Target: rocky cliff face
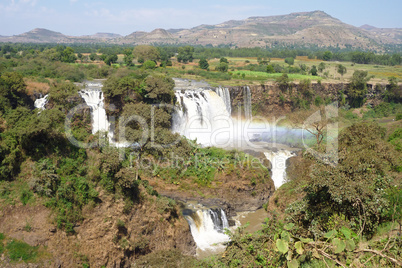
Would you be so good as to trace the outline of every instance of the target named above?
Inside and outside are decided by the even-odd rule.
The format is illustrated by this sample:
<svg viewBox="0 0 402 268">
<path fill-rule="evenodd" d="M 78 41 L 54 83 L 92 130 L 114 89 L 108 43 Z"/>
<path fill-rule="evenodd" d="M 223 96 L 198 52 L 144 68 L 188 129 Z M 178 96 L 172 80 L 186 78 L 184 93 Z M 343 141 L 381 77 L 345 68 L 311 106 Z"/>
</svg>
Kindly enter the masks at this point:
<svg viewBox="0 0 402 268">
<path fill-rule="evenodd" d="M 263 116 L 269 119 L 276 118 L 286 115 L 294 110 L 293 101 L 294 103 L 296 97 L 300 97 L 303 90 L 299 84 L 291 84 L 287 90 L 281 90 L 277 84 L 271 84 L 267 85 L 254 85 L 250 86 L 252 108 L 253 114 Z M 315 98 L 318 97 L 324 102 L 330 102 L 339 101 L 341 96 L 342 91 L 347 99 L 349 83 L 312 83 L 310 89 Z M 235 87 L 229 87 L 231 97 L 232 111 L 232 116 L 236 116 L 239 109 L 244 110 L 244 96 L 246 86 L 239 86 Z M 367 84 L 366 103 L 377 104 L 381 99 L 381 93 L 375 85 L 371 84 Z M 314 98 L 310 101 L 314 104 Z M 402 85 L 400 85 L 401 90 L 402 92 Z"/>
</svg>

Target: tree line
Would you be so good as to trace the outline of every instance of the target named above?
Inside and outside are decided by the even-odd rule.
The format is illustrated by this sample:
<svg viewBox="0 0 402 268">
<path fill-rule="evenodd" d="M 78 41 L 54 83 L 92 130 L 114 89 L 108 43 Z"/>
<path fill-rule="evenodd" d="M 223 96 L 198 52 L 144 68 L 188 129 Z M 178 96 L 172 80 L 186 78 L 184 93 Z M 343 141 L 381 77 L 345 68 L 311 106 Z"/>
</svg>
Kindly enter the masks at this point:
<svg viewBox="0 0 402 268">
<path fill-rule="evenodd" d="M 273 48 L 250 48 L 199 46 L 191 46 L 187 45 L 179 46 L 154 46 L 160 55 L 163 61 L 167 61 L 166 57 L 170 58 L 177 54 L 182 55 L 183 62 L 187 62 L 193 59 L 206 59 L 228 57 L 256 57 L 261 59 L 278 58 L 286 58 L 300 56 L 306 56 L 311 59 L 318 59 L 326 61 L 350 61 L 360 64 L 373 64 L 394 66 L 402 63 L 401 49 L 397 48 L 389 49 L 384 52 L 355 50 L 350 47 L 345 48 L 331 47 L 324 48 L 316 46 L 308 46 L 310 47 L 301 46 Z M 17 58 L 24 54 L 42 52 L 46 50 L 55 49 L 59 52 L 69 48 L 77 54 L 87 53 L 109 55 L 127 54 L 127 50 L 132 50 L 134 46 L 130 45 L 87 44 L 73 44 L 69 45 L 51 44 L 17 44 L 5 43 L 0 45 L 0 56 L 11 58 Z"/>
</svg>

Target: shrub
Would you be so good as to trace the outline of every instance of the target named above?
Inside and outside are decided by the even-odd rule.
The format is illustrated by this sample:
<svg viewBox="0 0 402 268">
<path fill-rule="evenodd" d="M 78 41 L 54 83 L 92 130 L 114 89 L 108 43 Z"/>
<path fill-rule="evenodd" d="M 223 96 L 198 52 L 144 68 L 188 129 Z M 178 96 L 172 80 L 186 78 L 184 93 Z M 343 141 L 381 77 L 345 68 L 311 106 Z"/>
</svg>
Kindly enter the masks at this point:
<svg viewBox="0 0 402 268">
<path fill-rule="evenodd" d="M 391 178 L 387 174 L 398 167 L 401 159 L 383 139 L 385 135 L 385 130 L 377 125 L 360 123 L 344 129 L 339 137 L 338 164 L 333 167 L 318 160 L 312 169 L 311 180 L 305 188 L 306 193 L 305 224 L 310 227 L 314 223 L 321 231 L 328 231 L 325 225 L 334 214 L 345 215 L 352 229 L 368 235 L 372 234 L 383 220 L 380 212 L 387 208 L 388 204 L 384 197 L 384 192 L 390 185 Z"/>
<path fill-rule="evenodd" d="M 31 192 L 28 190 L 24 189 L 21 194 L 20 199 L 24 206 L 25 205 L 26 205 L 32 196 L 33 195 L 32 192 Z"/>
</svg>

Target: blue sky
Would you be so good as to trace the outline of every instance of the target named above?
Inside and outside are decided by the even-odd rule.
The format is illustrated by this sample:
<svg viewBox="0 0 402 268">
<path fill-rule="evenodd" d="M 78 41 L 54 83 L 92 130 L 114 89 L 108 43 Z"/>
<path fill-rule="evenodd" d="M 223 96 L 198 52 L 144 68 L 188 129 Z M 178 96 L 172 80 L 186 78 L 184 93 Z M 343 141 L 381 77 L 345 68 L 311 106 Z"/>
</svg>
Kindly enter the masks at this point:
<svg viewBox="0 0 402 268">
<path fill-rule="evenodd" d="M 288 14 L 293 12 L 321 10 L 346 23 L 356 26 L 367 24 L 382 28 L 402 28 L 402 0 L 367 0 L 363 1 L 347 0 L 314 0 L 310 1 L 292 0 L 260 0 L 256 1 L 248 0 L 225 0 L 221 1 L 203 0 L 172 1 L 166 0 L 146 1 L 112 0 L 114 1 L 97 0 L 0 0 L 0 35 L 16 35 L 37 28 L 44 28 L 68 35 L 80 35 L 93 34 L 97 32 L 108 32 L 126 35 L 136 31 L 150 31 L 156 28 L 189 28 L 203 24 L 217 24 L 232 19 L 243 19 L 253 16 L 264 16 Z"/>
</svg>

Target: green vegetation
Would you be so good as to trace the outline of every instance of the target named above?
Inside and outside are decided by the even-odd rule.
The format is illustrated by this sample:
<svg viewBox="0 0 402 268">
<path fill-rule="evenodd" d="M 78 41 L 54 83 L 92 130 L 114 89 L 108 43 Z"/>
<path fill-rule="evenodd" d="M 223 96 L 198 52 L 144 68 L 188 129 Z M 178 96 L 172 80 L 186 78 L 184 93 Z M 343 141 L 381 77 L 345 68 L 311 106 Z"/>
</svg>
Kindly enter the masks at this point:
<svg viewBox="0 0 402 268">
<path fill-rule="evenodd" d="M 41 254 L 39 247 L 35 247 L 31 246 L 24 242 L 17 240 L 8 238 L 2 233 L 0 233 L 0 254 L 3 254 L 7 257 L 14 263 L 21 261 L 28 262 L 35 262 Z"/>
<path fill-rule="evenodd" d="M 38 250 L 36 247 L 32 247 L 25 243 L 16 240 L 12 240 L 7 244 L 6 248 L 9 256 L 12 261 L 16 261 L 20 260 L 27 261 L 34 261 L 37 256 L 38 252 Z"/>
<path fill-rule="evenodd" d="M 124 202 L 122 217 L 148 202 L 153 204 L 156 214 L 166 215 L 170 225 L 180 216 L 176 202 L 160 195 L 149 185 L 148 178 L 184 191 L 211 189 L 232 178 L 242 178 L 258 191 L 259 184 L 268 182 L 269 171 L 260 165 L 248 166 L 255 159 L 243 153 L 209 147 L 200 149 L 191 141 L 171 132 L 173 106 L 176 102 L 172 77 L 207 79 L 215 83 L 241 84 L 273 82 L 280 88 L 277 99 L 281 108 L 291 109 L 297 120 L 337 99 L 340 104 L 339 114 L 340 130 L 337 164 L 331 167 L 305 150 L 289 170 L 289 182 L 281 187 L 266 206 L 272 212 L 261 231 L 249 235 L 243 228 L 228 234 L 232 237 L 223 255 L 199 261 L 181 255 L 173 249 L 138 258 L 138 263 L 150 265 L 164 260 L 189 266 L 197 265 L 215 267 L 281 267 L 371 266 L 392 267 L 399 264 L 402 257 L 400 236 L 395 235 L 397 226 L 401 232 L 401 147 L 402 141 L 400 67 L 388 67 L 401 63 L 400 53 L 378 55 L 367 52 L 345 51 L 334 49 L 241 49 L 193 47 L 113 46 L 10 45 L 3 43 L 0 47 L 0 200 L 2 205 L 28 206 L 43 204 L 53 211 L 53 220 L 56 226 L 71 236 L 79 223 L 84 220 L 84 211 L 100 205 L 102 194 Z M 102 133 L 92 134 L 89 126 L 91 119 L 87 109 L 79 112 L 72 118 L 72 133 L 80 141 L 93 142 L 94 148 L 77 148 L 68 141 L 64 126 L 68 111 L 82 102 L 78 94 L 79 87 L 71 83 L 95 78 L 105 78 L 103 90 L 108 115 L 118 118 L 115 123 L 125 127 L 115 130 L 114 137 L 127 141 L 132 146 L 124 148 L 109 146 Z M 0 252 L 14 261 L 34 262 L 38 259 L 39 249 L 0 234 Z M 124 234 L 130 226 L 120 218 L 114 222 L 118 233 L 112 241 L 127 254 L 146 254 L 150 251 L 146 237 L 132 245 Z M 323 128 L 332 121 L 326 119 L 307 126 L 313 133 L 307 144 L 324 153 L 323 143 L 332 141 Z M 339 97 L 319 94 L 322 79 L 340 80 L 345 78 L 350 83 L 339 91 Z M 40 93 L 49 93 L 47 110 L 33 110 L 32 95 L 39 83 Z M 379 97 L 367 105 L 367 83 L 374 74 L 378 83 L 374 88 Z M 150 139 L 143 139 L 142 125 L 153 126 L 155 135 Z M 257 108 L 273 95 L 254 100 L 253 106 Z M 27 233 L 33 229 L 28 220 L 23 228 Z M 143 121 L 132 120 L 133 115 L 142 115 Z M 90 261 L 83 257 L 86 266 Z"/>
<path fill-rule="evenodd" d="M 260 80 L 275 79 L 282 76 L 282 74 L 280 73 L 269 73 L 253 71 L 238 71 L 234 73 L 233 72 L 233 76 L 237 76 L 239 78 L 241 77 L 242 79 L 249 80 Z M 295 80 L 307 79 L 316 80 L 317 78 L 313 76 L 298 74 L 287 74 L 290 79 Z M 244 73 L 244 78 L 243 76 Z"/>
<path fill-rule="evenodd" d="M 202 69 L 208 69 L 209 67 L 208 61 L 204 58 L 203 58 L 201 59 L 200 59 L 199 63 L 199 67 Z"/>
<path fill-rule="evenodd" d="M 400 177 L 397 173 L 401 162 L 401 154 L 393 150 L 388 142 L 384 140 L 385 129 L 373 124 L 359 123 L 343 130 L 340 137 L 339 150 L 339 162 L 337 166 L 332 167 L 313 157 L 307 152 L 297 160 L 289 172 L 291 180 L 280 188 L 270 200 L 270 217 L 258 232 L 246 233 L 243 226 L 230 234 L 231 239 L 222 257 L 211 258 L 203 261 L 204 265 L 215 267 L 250 266 L 277 267 L 285 266 L 289 267 L 364 266 L 392 267 L 401 265 L 402 249 L 402 241 L 399 235 L 393 231 L 395 227 L 401 228 L 400 202 L 402 193 Z"/>
</svg>

